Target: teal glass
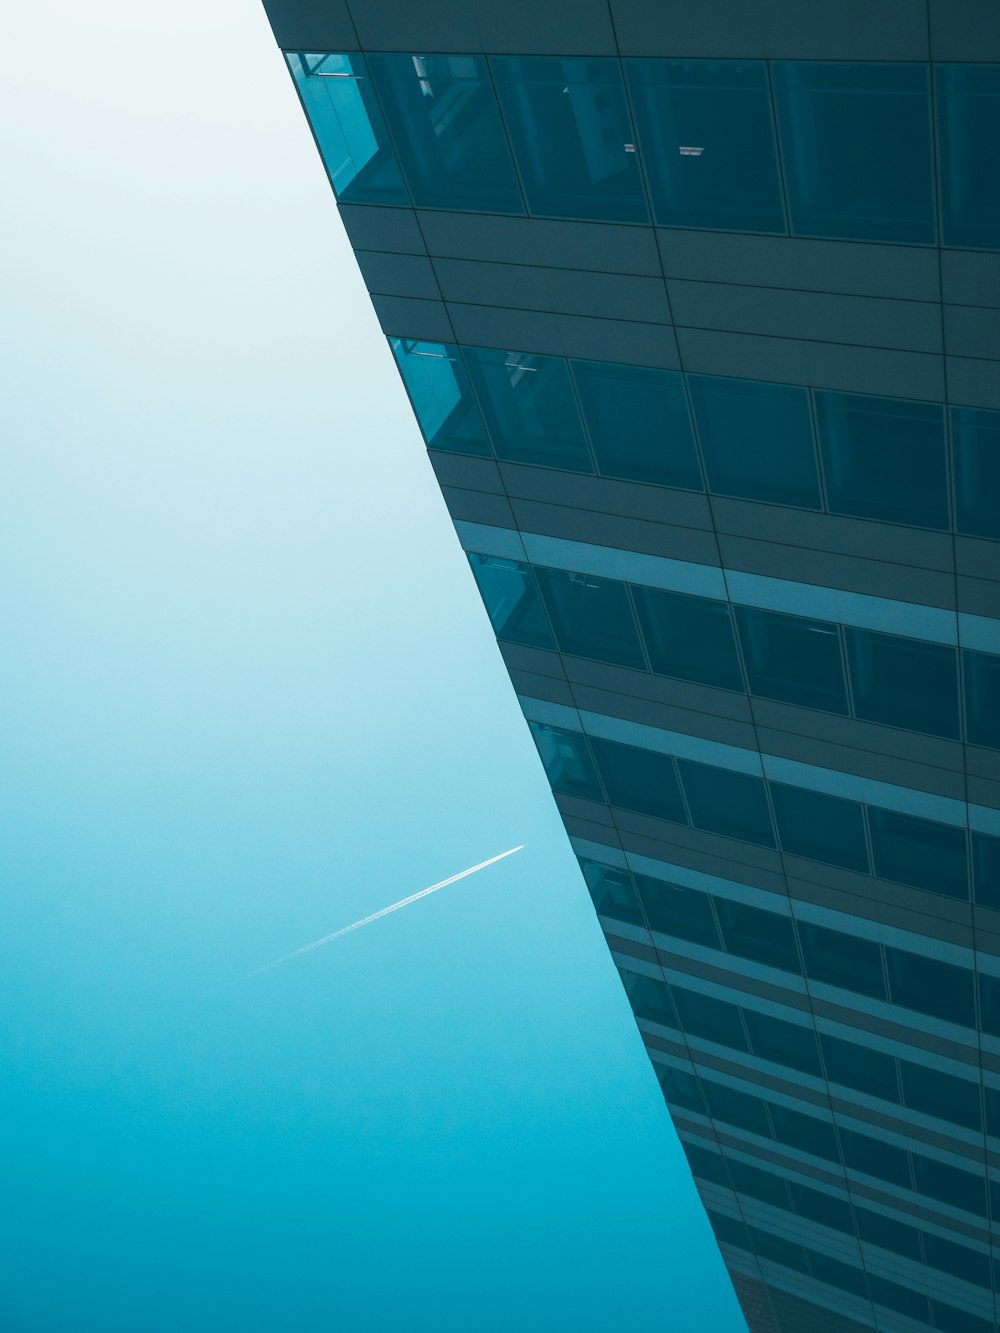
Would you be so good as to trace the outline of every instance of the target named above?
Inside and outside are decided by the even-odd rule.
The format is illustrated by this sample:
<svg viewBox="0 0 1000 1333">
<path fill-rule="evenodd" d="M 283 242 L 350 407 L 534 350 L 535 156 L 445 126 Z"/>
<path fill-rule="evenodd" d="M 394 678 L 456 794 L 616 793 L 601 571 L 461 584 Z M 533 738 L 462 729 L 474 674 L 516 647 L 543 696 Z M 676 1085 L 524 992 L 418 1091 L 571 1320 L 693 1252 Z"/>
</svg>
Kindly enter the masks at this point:
<svg viewBox="0 0 1000 1333">
<path fill-rule="evenodd" d="M 553 792 L 595 801 L 604 801 L 604 795 L 585 738 L 578 733 L 547 725 L 531 722 L 529 726 Z"/>
<path fill-rule="evenodd" d="M 981 1216 L 986 1216 L 986 1183 L 983 1175 L 952 1166 L 917 1153 L 912 1153 L 915 1187 L 918 1192 L 945 1204 Z"/>
<path fill-rule="evenodd" d="M 995 1036 L 1000 1036 L 1000 978 L 984 972 L 978 972 L 978 979 L 980 1010 L 980 1022 L 983 1030 Z"/>
<path fill-rule="evenodd" d="M 970 743 L 994 749 L 1000 749 L 1000 656 L 966 649 L 962 654 L 964 682 L 967 738 Z"/>
<path fill-rule="evenodd" d="M 637 974 L 620 969 L 620 973 L 630 1005 L 636 1018 L 648 1020 L 669 1028 L 678 1029 L 679 1025 L 669 991 L 665 983 L 644 975 Z"/>
<path fill-rule="evenodd" d="M 739 1193 L 786 1210 L 790 1210 L 787 1187 L 783 1179 L 773 1172 L 763 1170 L 753 1165 L 746 1163 L 735 1157 L 729 1157 L 728 1162 L 733 1188 Z"/>
<path fill-rule="evenodd" d="M 899 1066 L 904 1104 L 912 1110 L 971 1129 L 981 1130 L 980 1089 L 978 1079 L 974 1082 L 922 1064 L 900 1059 Z"/>
<path fill-rule="evenodd" d="M 672 759 L 668 755 L 592 737 L 593 752 L 611 805 L 676 823 L 688 824 Z"/>
<path fill-rule="evenodd" d="M 803 1274 L 808 1275 L 810 1271 L 806 1253 L 802 1246 L 757 1227 L 748 1227 L 758 1257 Z"/>
<path fill-rule="evenodd" d="M 522 562 L 491 556 L 468 553 L 471 568 L 497 638 L 553 652 L 556 648 L 535 583 L 531 568 Z"/>
<path fill-rule="evenodd" d="M 696 828 L 772 848 L 775 843 L 763 780 L 754 776 L 687 760 L 677 760 L 693 824 Z"/>
<path fill-rule="evenodd" d="M 906 1224 L 860 1207 L 856 1211 L 858 1233 L 861 1239 L 879 1247 L 904 1256 L 918 1262 L 922 1261 L 919 1230 Z"/>
<path fill-rule="evenodd" d="M 956 650 L 952 647 L 845 625 L 845 638 L 855 716 L 865 720 L 951 739 L 960 739 L 957 663 Z"/>
<path fill-rule="evenodd" d="M 768 1102 L 768 1108 L 775 1139 L 782 1144 L 829 1161 L 839 1162 L 839 1153 L 836 1135 L 832 1124 L 816 1117 L 799 1112 L 775 1102 Z"/>
<path fill-rule="evenodd" d="M 856 802 L 775 782 L 769 784 L 781 848 L 784 852 L 865 874 L 870 873 L 862 806 Z"/>
<path fill-rule="evenodd" d="M 971 836 L 975 900 L 978 905 L 1000 911 L 1000 839 L 974 830 Z"/>
<path fill-rule="evenodd" d="M 535 570 L 542 597 L 549 614 L 559 648 L 566 653 L 645 671 L 646 664 L 625 583 L 618 581 L 537 566 Z"/>
<path fill-rule="evenodd" d="M 410 201 L 362 56 L 313 53 L 286 53 L 286 59 L 337 199 L 346 203 L 406 206 Z"/>
<path fill-rule="evenodd" d="M 882 1306 L 922 1324 L 930 1325 L 930 1315 L 927 1297 L 910 1287 L 904 1286 L 869 1271 L 868 1278 L 871 1300 L 877 1305 Z"/>
<path fill-rule="evenodd" d="M 1000 1090 L 984 1084 L 984 1096 L 987 1126 L 987 1132 L 992 1137 L 1000 1139 Z M 995 1192 L 991 1182 L 990 1196 L 994 1198 Z"/>
<path fill-rule="evenodd" d="M 734 610 L 750 692 L 761 697 L 846 715 L 848 707 L 838 627 L 834 624 L 738 604 Z"/>
<path fill-rule="evenodd" d="M 689 1073 L 667 1066 L 655 1064 L 654 1069 L 666 1101 L 673 1107 L 677 1107 L 705 1116 L 706 1111 L 698 1079 Z"/>
<path fill-rule="evenodd" d="M 868 1299 L 868 1289 L 865 1273 L 860 1269 L 813 1249 L 807 1249 L 812 1276 L 818 1281 L 823 1282 L 866 1300 Z"/>
<path fill-rule="evenodd" d="M 755 61 L 675 60 L 626 60 L 624 64 L 656 222 L 665 226 L 784 233 L 785 223 L 766 63 Z"/>
<path fill-rule="evenodd" d="M 830 1082 L 894 1103 L 899 1103 L 900 1097 L 895 1060 L 876 1050 L 826 1034 L 820 1034 L 819 1039 L 827 1076 Z"/>
<path fill-rule="evenodd" d="M 724 689 L 742 692 L 744 687 L 728 606 L 725 602 L 676 592 L 633 585 L 632 590 L 636 610 L 653 672 Z"/>
<path fill-rule="evenodd" d="M 719 1243 L 730 1245 L 752 1253 L 753 1245 L 748 1230 L 743 1223 L 726 1215 L 708 1210 L 708 1216 L 714 1235 Z"/>
<path fill-rule="evenodd" d="M 724 898 L 717 898 L 716 910 L 726 950 L 730 953 L 787 972 L 801 976 L 801 971 L 793 926 L 789 917 Z"/>
<path fill-rule="evenodd" d="M 693 1176 L 730 1189 L 730 1181 L 722 1155 L 703 1146 L 684 1142 L 682 1145 Z"/>
<path fill-rule="evenodd" d="M 789 1181 L 788 1187 L 795 1213 L 817 1223 L 849 1235 L 855 1235 L 855 1227 L 850 1204 L 845 1200 L 795 1181 Z"/>
<path fill-rule="evenodd" d="M 811 980 L 844 989 L 880 1000 L 887 999 L 881 949 L 878 944 L 861 937 L 800 920 L 796 924 L 807 977 Z"/>
<path fill-rule="evenodd" d="M 741 1010 L 736 1006 L 703 994 L 672 985 L 671 992 L 676 1008 L 685 1032 L 726 1047 L 746 1052 L 748 1047 L 740 1016 Z"/>
<path fill-rule="evenodd" d="M 427 448 L 489 458 L 492 453 L 482 418 L 458 348 L 454 346 L 393 337 L 390 344 Z"/>
<path fill-rule="evenodd" d="M 966 534 L 1000 541 L 1000 412 L 957 407 L 951 409 L 951 419 L 957 531 Z"/>
<path fill-rule="evenodd" d="M 368 54 L 368 65 L 415 207 L 523 215 L 525 210 L 485 60 L 477 56 Z"/>
<path fill-rule="evenodd" d="M 950 528 L 943 409 L 938 405 L 816 390 L 815 397 L 822 460 L 829 510 L 834 513 L 941 530 Z"/>
<path fill-rule="evenodd" d="M 992 1288 L 990 1258 L 987 1254 L 924 1231 L 923 1236 L 925 1258 L 929 1266 L 954 1277 L 987 1288 Z M 977 1320 L 983 1329 L 992 1333 L 992 1321 Z M 947 1328 L 948 1324 L 942 1323 L 939 1316 L 936 1321 L 939 1328 Z"/>
<path fill-rule="evenodd" d="M 682 376 L 678 372 L 597 362 L 573 361 L 571 367 L 598 470 L 602 476 L 692 490 L 704 489 L 694 442 Z"/>
<path fill-rule="evenodd" d="M 974 989 L 974 974 L 970 969 L 888 946 L 885 951 L 891 996 L 894 1004 L 974 1029 L 976 1025 L 976 1007 Z"/>
<path fill-rule="evenodd" d="M 875 876 L 959 900 L 969 900 L 965 829 L 875 807 L 868 807 L 869 823 Z"/>
<path fill-rule="evenodd" d="M 938 135 L 941 169 L 942 232 L 945 245 L 1000 250 L 1000 177 L 996 170 L 997 145 L 1000 140 L 1000 65 L 968 64 L 935 66 Z"/>
<path fill-rule="evenodd" d="M 815 1036 L 811 1029 L 749 1009 L 744 1009 L 743 1014 L 753 1053 L 760 1058 L 791 1068 L 805 1074 L 820 1078 L 822 1074 Z"/>
<path fill-rule="evenodd" d="M 821 508 L 812 429 L 807 390 L 798 387 L 698 375 L 687 376 L 710 491 L 719 494 L 811 509 Z"/>
<path fill-rule="evenodd" d="M 642 912 L 631 877 L 627 870 L 612 867 L 581 857 L 579 863 L 597 914 L 638 926 L 645 926 Z"/>
<path fill-rule="evenodd" d="M 849 1168 L 909 1190 L 913 1188 L 908 1152 L 867 1135 L 841 1126 L 838 1130 L 844 1163 Z"/>
<path fill-rule="evenodd" d="M 463 349 L 467 368 L 479 400 L 496 456 L 504 460 L 589 473 L 594 471 L 566 362 L 560 358 L 469 347 Z"/>
<path fill-rule="evenodd" d="M 928 71 L 926 64 L 832 63 L 810 62 L 773 62 L 771 68 L 792 230 L 795 234 L 930 244 L 935 238 Z"/>
<path fill-rule="evenodd" d="M 635 883 L 650 928 L 673 937 L 720 951 L 722 947 L 713 911 L 711 896 L 700 891 L 683 888 L 651 877 L 635 875 Z"/>
<path fill-rule="evenodd" d="M 619 61 L 614 59 L 558 58 L 539 56 L 495 56 L 489 61 L 530 213 L 543 216 L 638 223 L 649 221 Z"/>
<path fill-rule="evenodd" d="M 764 1138 L 772 1137 L 765 1104 L 761 1099 L 708 1079 L 703 1079 L 702 1086 L 710 1114 L 714 1120 L 743 1129 Z"/>
</svg>

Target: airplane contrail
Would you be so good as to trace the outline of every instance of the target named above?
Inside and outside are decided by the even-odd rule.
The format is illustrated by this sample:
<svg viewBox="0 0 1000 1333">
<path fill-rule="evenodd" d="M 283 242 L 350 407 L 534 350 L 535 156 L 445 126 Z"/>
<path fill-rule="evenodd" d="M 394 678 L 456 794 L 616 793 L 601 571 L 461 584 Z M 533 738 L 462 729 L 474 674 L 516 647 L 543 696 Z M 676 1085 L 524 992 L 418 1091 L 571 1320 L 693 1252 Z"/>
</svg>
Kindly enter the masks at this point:
<svg viewBox="0 0 1000 1333">
<path fill-rule="evenodd" d="M 347 934 L 371 923 L 414 902 L 469 876 L 523 849 L 522 844 L 449 877 L 313 942 L 282 956 L 247 975 L 246 980 L 271 970 L 290 960 L 323 946 Z"/>
</svg>

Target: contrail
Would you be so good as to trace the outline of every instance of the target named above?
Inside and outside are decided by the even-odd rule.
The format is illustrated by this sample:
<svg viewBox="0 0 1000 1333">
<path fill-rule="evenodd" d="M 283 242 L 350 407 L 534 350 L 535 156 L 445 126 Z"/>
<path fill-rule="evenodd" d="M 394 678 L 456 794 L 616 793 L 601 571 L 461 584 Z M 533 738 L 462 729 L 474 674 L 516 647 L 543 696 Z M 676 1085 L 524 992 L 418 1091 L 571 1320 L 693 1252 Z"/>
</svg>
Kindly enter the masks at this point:
<svg viewBox="0 0 1000 1333">
<path fill-rule="evenodd" d="M 262 974 L 295 958 L 325 945 L 433 893 L 467 877 L 523 849 L 524 845 L 519 845 L 447 878 L 332 933 L 285 955 L 248 974 L 246 980 Z"/>
</svg>

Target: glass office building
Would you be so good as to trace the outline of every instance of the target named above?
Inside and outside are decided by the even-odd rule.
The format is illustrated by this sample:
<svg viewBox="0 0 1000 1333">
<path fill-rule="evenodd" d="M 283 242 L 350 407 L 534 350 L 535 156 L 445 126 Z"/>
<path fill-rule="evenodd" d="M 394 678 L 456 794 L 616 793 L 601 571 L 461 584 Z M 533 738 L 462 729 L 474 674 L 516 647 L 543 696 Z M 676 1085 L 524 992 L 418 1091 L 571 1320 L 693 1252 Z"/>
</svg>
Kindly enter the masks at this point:
<svg viewBox="0 0 1000 1333">
<path fill-rule="evenodd" d="M 1000 1220 L 1000 8 L 990 0 L 428 0 L 266 0 L 268 11 L 658 1079 L 753 1333 L 986 1333 L 997 1326 Z"/>
</svg>

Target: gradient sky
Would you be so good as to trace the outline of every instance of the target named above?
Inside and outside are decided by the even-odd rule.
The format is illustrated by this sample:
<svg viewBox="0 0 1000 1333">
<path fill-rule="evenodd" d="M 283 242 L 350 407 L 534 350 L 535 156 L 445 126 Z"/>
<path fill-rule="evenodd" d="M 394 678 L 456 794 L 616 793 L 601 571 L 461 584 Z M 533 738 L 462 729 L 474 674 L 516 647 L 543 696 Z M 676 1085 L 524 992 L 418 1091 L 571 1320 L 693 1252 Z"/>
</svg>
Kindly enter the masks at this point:
<svg viewBox="0 0 1000 1333">
<path fill-rule="evenodd" d="M 7 1333 L 311 1333 L 448 1333 L 740 1329 L 742 1320 L 350 250 L 288 77 L 257 0 L 31 1 L 6 14 L 0 77 L 4 288 L 0 468 L 0 1197 L 0 1324 Z M 526 850 L 409 908 L 246 982 L 251 969 L 521 841 Z"/>
</svg>

